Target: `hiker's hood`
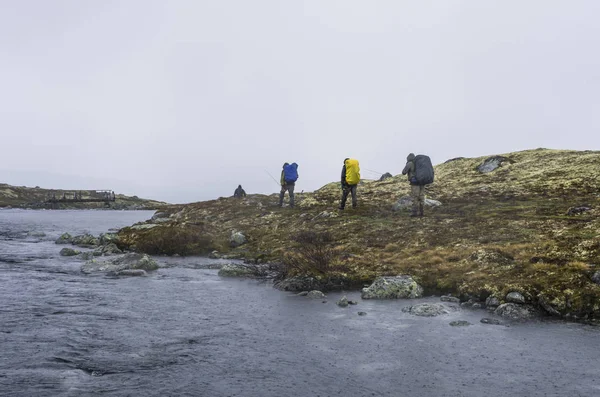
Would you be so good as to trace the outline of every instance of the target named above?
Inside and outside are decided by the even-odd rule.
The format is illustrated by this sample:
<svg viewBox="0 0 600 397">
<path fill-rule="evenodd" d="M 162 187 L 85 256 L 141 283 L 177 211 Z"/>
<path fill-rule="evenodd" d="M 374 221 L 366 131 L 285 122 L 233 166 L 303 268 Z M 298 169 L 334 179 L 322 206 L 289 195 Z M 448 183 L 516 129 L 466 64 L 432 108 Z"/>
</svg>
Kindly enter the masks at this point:
<svg viewBox="0 0 600 397">
<path fill-rule="evenodd" d="M 407 157 L 407 161 L 412 161 L 416 158 L 415 157 L 414 153 L 410 153 Z"/>
</svg>

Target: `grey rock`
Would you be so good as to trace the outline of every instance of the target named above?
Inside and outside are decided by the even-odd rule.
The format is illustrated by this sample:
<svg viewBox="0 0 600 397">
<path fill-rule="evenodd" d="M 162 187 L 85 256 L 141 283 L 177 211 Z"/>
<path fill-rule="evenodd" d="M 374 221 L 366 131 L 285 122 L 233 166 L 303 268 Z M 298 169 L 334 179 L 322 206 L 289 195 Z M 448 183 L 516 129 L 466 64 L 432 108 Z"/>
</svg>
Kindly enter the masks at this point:
<svg viewBox="0 0 600 397">
<path fill-rule="evenodd" d="M 473 300 L 474 299 L 470 299 L 470 300 L 461 303 L 460 305 L 462 308 L 469 309 L 480 309 L 482 308 L 482 304 Z"/>
<path fill-rule="evenodd" d="M 246 266 L 239 264 L 226 264 L 219 270 L 218 275 L 222 277 L 249 277 L 253 275 L 253 270 Z"/>
<path fill-rule="evenodd" d="M 506 303 L 499 306 L 494 312 L 497 315 L 514 320 L 525 320 L 534 318 L 540 315 L 536 309 L 529 305 L 510 303 Z"/>
<path fill-rule="evenodd" d="M 513 163 L 512 159 L 502 156 L 494 156 L 487 159 L 475 169 L 482 173 L 488 173 L 493 171 L 504 165 L 506 163 Z"/>
<path fill-rule="evenodd" d="M 380 178 L 379 179 L 380 182 L 393 177 L 393 175 L 391 173 L 387 172 L 383 174 L 382 174 Z"/>
<path fill-rule="evenodd" d="M 82 247 L 95 247 L 99 245 L 99 239 L 94 236 L 90 234 L 83 234 L 85 235 L 81 235 L 73 237 L 71 243 L 74 245 Z"/>
<path fill-rule="evenodd" d="M 152 221 L 154 221 L 158 219 L 162 219 L 169 218 L 169 215 L 163 212 L 159 211 L 157 211 L 151 218 Z"/>
<path fill-rule="evenodd" d="M 134 277 L 147 276 L 147 272 L 145 270 L 139 269 L 127 269 L 116 272 L 115 273 L 116 276 L 127 276 Z"/>
<path fill-rule="evenodd" d="M 572 207 L 568 209 L 567 214 L 569 216 L 573 216 L 580 215 L 584 213 L 592 210 L 592 208 L 588 206 L 580 206 L 578 207 Z"/>
<path fill-rule="evenodd" d="M 498 325 L 502 325 L 502 323 L 500 320 L 491 318 L 483 318 L 479 321 L 484 324 Z"/>
<path fill-rule="evenodd" d="M 27 233 L 28 236 L 38 238 L 46 237 L 46 234 L 43 232 L 39 232 L 31 231 Z"/>
<path fill-rule="evenodd" d="M 238 247 L 246 243 L 247 242 L 247 238 L 246 237 L 243 233 L 238 231 L 234 231 L 231 235 L 229 240 L 231 248 L 232 247 Z"/>
<path fill-rule="evenodd" d="M 81 271 L 87 274 L 97 272 L 106 272 L 104 273 L 112 272 L 116 273 L 124 270 L 139 269 L 147 271 L 150 271 L 158 269 L 158 264 L 151 258 L 147 255 L 143 254 L 130 253 L 111 260 L 104 260 L 104 261 L 92 259 L 81 266 Z"/>
<path fill-rule="evenodd" d="M 60 250 L 59 254 L 62 256 L 75 256 L 80 254 L 80 251 L 75 250 L 70 248 L 64 248 Z"/>
<path fill-rule="evenodd" d="M 80 259 L 85 260 L 90 260 L 94 258 L 94 252 L 90 251 L 85 251 L 87 252 L 81 252 L 80 255 Z"/>
<path fill-rule="evenodd" d="M 512 303 L 523 304 L 526 302 L 525 298 L 521 293 L 517 292 L 511 292 L 506 295 L 506 301 Z"/>
<path fill-rule="evenodd" d="M 159 226 L 158 224 L 150 223 L 147 223 L 143 224 L 138 224 L 131 226 L 131 229 L 136 230 L 146 230 L 154 228 Z"/>
<path fill-rule="evenodd" d="M 450 296 L 441 296 L 440 299 L 443 302 L 449 302 L 456 303 L 460 303 L 460 299 L 456 297 Z"/>
<path fill-rule="evenodd" d="M 402 311 L 418 316 L 432 317 L 450 313 L 452 309 L 442 304 L 436 303 L 423 303 L 415 305 L 402 308 Z"/>
<path fill-rule="evenodd" d="M 57 244 L 70 244 L 72 241 L 73 237 L 68 233 L 64 233 L 54 242 Z"/>
<path fill-rule="evenodd" d="M 316 290 L 311 290 L 306 296 L 311 299 L 321 299 L 326 298 L 326 295 L 324 294 L 320 291 Z"/>
<path fill-rule="evenodd" d="M 358 305 L 358 302 L 350 300 L 348 300 L 348 304 L 351 305 Z"/>
<path fill-rule="evenodd" d="M 561 317 L 561 313 L 550 304 L 545 297 L 542 296 L 538 298 L 538 302 L 541 308 L 549 314 L 553 316 Z"/>
<path fill-rule="evenodd" d="M 118 255 L 123 253 L 114 243 L 110 243 L 97 249 L 93 252 L 94 257 L 95 256 L 105 256 Z"/>
<path fill-rule="evenodd" d="M 348 297 L 344 296 L 336 302 L 337 305 L 341 307 L 348 307 L 349 303 L 347 298 Z"/>
<path fill-rule="evenodd" d="M 490 296 L 486 299 L 485 305 L 489 308 L 495 308 L 499 306 L 500 304 L 500 302 L 498 298 L 491 296 Z"/>
<path fill-rule="evenodd" d="M 284 291 L 298 292 L 303 291 L 308 291 L 318 289 L 322 287 L 320 282 L 313 277 L 305 276 L 296 276 L 279 281 L 274 284 L 274 288 Z"/>
<path fill-rule="evenodd" d="M 392 276 L 380 277 L 375 280 L 372 285 L 362 290 L 361 297 L 364 299 L 389 299 L 408 298 L 412 299 L 422 297 L 423 293 L 423 289 L 411 276 L 405 275 L 401 275 L 397 276 Z"/>
<path fill-rule="evenodd" d="M 117 233 L 103 233 L 99 235 L 99 244 L 102 245 L 116 244 L 119 240 L 119 237 Z"/>
<path fill-rule="evenodd" d="M 298 292 L 297 296 L 307 296 L 309 292 L 307 291 L 303 291 L 299 293 Z"/>
<path fill-rule="evenodd" d="M 408 210 L 412 210 L 412 198 L 409 196 L 404 196 L 397 201 L 392 207 L 392 211 Z M 437 207 L 442 206 L 442 202 L 435 200 L 426 198 L 424 204 L 428 207 Z"/>
<path fill-rule="evenodd" d="M 593 282 L 599 285 L 600 285 L 600 271 L 596 271 L 591 278 Z"/>
<path fill-rule="evenodd" d="M 467 321 L 463 320 L 458 320 L 460 321 L 453 321 L 448 324 L 451 326 L 456 326 L 454 327 L 463 326 L 468 326 L 473 325 Z"/>
<path fill-rule="evenodd" d="M 214 250 L 207 256 L 211 259 L 221 259 L 221 255 L 220 254 L 218 251 Z"/>
<path fill-rule="evenodd" d="M 359 316 L 366 316 L 367 314 L 366 312 L 360 311 L 358 313 Z"/>
</svg>

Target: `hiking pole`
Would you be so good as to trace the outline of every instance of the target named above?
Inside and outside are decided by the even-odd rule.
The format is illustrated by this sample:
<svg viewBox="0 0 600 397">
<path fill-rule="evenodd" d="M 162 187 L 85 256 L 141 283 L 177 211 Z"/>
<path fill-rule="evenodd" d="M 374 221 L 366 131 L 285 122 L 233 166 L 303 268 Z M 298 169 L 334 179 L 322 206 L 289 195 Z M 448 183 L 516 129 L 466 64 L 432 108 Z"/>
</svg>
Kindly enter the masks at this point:
<svg viewBox="0 0 600 397">
<path fill-rule="evenodd" d="M 363 167 L 363 170 L 374 173 L 381 175 L 385 174 L 383 173 L 382 173 L 372 170 L 367 169 Z"/>
<path fill-rule="evenodd" d="M 280 184 L 266 169 L 264 171 L 272 178 L 275 183 L 279 186 Z"/>
</svg>

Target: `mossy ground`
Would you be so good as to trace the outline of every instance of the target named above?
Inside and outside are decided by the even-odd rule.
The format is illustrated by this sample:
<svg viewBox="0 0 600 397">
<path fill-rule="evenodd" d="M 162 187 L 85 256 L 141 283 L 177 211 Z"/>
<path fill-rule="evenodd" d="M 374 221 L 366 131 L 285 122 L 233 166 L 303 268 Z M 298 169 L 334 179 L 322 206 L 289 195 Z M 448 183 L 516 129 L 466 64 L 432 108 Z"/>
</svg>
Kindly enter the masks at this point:
<svg viewBox="0 0 600 397">
<path fill-rule="evenodd" d="M 543 300 L 561 313 L 600 318 L 600 287 L 591 281 L 592 272 L 600 269 L 600 222 L 595 209 L 578 216 L 567 216 L 569 207 L 584 205 L 599 208 L 600 153 L 538 149 L 504 155 L 513 161 L 488 174 L 480 174 L 476 168 L 486 157 L 456 160 L 436 166 L 436 182 L 428 188 L 428 197 L 441 201 L 443 206 L 427 210 L 424 218 L 409 218 L 407 212 L 392 212 L 392 203 L 409 193 L 409 187 L 403 176 L 397 176 L 381 182 L 363 181 L 358 188 L 359 208 L 337 211 L 341 191 L 337 183 L 329 184 L 315 192 L 296 196 L 298 204 L 294 209 L 276 207 L 277 195 L 253 195 L 241 200 L 226 198 L 180 206 L 169 206 L 164 210 L 173 215 L 171 222 L 143 231 L 124 229 L 120 235 L 126 245 L 134 246 L 153 236 L 183 230 L 199 230 L 196 241 L 205 241 L 185 253 L 204 252 L 209 249 L 228 250 L 227 239 L 233 230 L 242 231 L 248 238 L 248 243 L 232 251 L 249 259 L 261 257 L 265 260 L 281 261 L 294 245 L 294 235 L 303 230 L 328 231 L 333 235 L 339 263 L 343 264 L 343 275 L 338 271 L 332 277 L 342 277 L 359 282 L 369 281 L 379 275 L 411 274 L 430 293 L 452 293 L 484 299 L 491 294 L 503 299 L 508 291 L 519 291 L 535 304 Z"/>
</svg>

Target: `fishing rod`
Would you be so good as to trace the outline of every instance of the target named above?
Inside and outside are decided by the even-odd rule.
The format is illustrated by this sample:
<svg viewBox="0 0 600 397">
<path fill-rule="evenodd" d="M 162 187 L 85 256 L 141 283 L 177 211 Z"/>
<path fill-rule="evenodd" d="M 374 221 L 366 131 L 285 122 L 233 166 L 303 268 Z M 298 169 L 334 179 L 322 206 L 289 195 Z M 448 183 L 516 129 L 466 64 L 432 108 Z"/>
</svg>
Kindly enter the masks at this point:
<svg viewBox="0 0 600 397">
<path fill-rule="evenodd" d="M 367 169 L 363 167 L 362 169 L 366 171 L 381 175 L 385 174 L 377 171 L 376 171 L 368 169 Z"/>
<path fill-rule="evenodd" d="M 272 178 L 275 183 L 279 186 L 280 184 L 266 169 L 264 171 Z"/>
</svg>

